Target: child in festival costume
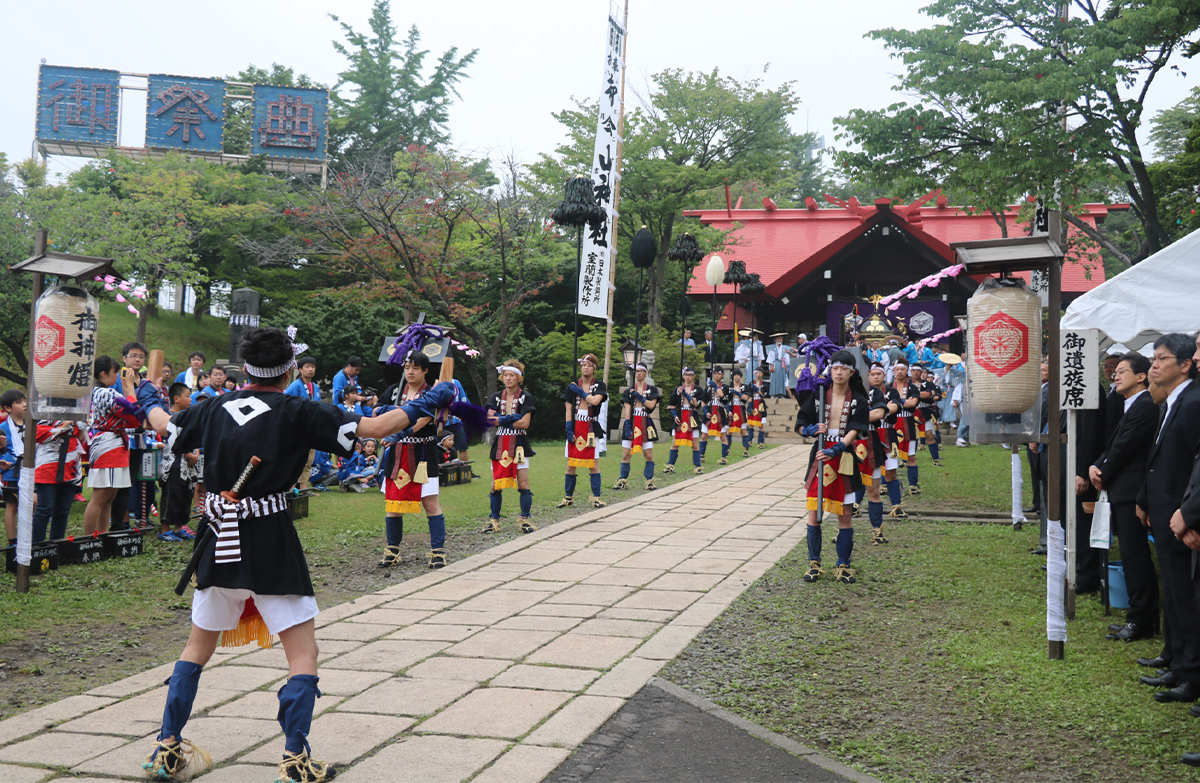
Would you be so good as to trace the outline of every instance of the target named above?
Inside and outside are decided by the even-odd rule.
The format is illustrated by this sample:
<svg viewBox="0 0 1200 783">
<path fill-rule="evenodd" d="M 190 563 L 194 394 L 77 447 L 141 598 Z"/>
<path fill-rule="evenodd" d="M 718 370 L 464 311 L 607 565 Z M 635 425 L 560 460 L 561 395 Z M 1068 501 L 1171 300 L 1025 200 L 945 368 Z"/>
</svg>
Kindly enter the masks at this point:
<svg viewBox="0 0 1200 783">
<path fill-rule="evenodd" d="M 535 454 L 528 439 L 528 428 L 536 409 L 532 396 L 521 388 L 525 366 L 515 359 L 509 359 L 497 369 L 504 388 L 492 395 L 486 406 L 497 414 L 499 423 L 491 448 L 493 480 L 489 497 L 490 505 L 489 521 L 483 529 L 484 533 L 499 532 L 503 489 L 516 487 L 519 493 L 520 515 L 520 529 L 522 533 L 530 533 L 536 530 L 530 519 L 533 497 L 529 487 L 528 458 Z"/>
<path fill-rule="evenodd" d="M 169 680 L 163 724 L 157 745 L 142 767 L 153 780 L 173 780 L 195 756 L 205 763 L 208 755 L 182 737 L 194 701 L 201 671 L 214 652 L 223 631 L 235 629 L 251 601 L 267 632 L 279 635 L 288 660 L 289 678 L 279 691 L 278 717 L 286 743 L 276 781 L 318 783 L 329 780 L 336 770 L 311 758 L 307 737 L 318 692 L 317 649 L 314 627 L 317 605 L 303 552 L 284 495 L 294 484 L 312 446 L 344 456 L 350 454 L 357 437 L 384 437 L 437 414 L 437 408 L 453 399 L 453 387 L 439 387 L 380 416 L 363 420 L 338 408 L 282 394 L 297 351 L 283 331 L 261 328 L 248 331 L 238 352 L 253 383 L 245 389 L 182 411 L 170 420 L 169 447 L 179 456 L 203 445 L 206 457 L 206 522 L 219 529 L 214 548 L 202 542 L 192 613 L 193 624 L 190 638 Z M 165 411 L 139 389 L 139 403 L 145 398 L 151 423 L 165 430 Z M 234 501 L 218 493 L 237 487 L 241 500 Z M 250 471 L 253 457 L 262 461 Z"/>
<path fill-rule="evenodd" d="M 746 400 L 744 399 L 747 388 L 743 382 L 744 376 L 743 371 L 739 368 L 735 368 L 732 373 L 731 383 L 729 387 L 729 401 L 728 405 L 729 419 L 727 440 L 732 443 L 733 437 L 748 431 L 746 416 Z"/>
<path fill-rule="evenodd" d="M 674 473 L 679 447 L 686 445 L 691 449 L 695 475 L 704 473 L 701 463 L 701 429 L 704 425 L 703 409 L 706 398 L 704 392 L 695 385 L 695 369 L 685 366 L 682 370 L 682 383 L 671 395 L 668 402 L 668 408 L 673 418 L 672 445 L 667 466 L 663 469 L 665 473 Z"/>
<path fill-rule="evenodd" d="M 895 427 L 898 456 L 907 461 L 907 473 L 910 495 L 920 495 L 919 474 L 916 459 L 917 444 L 914 412 L 920 400 L 918 387 L 909 380 L 907 362 L 902 359 L 893 365 L 893 381 L 888 390 L 889 399 L 899 406 Z M 900 505 L 900 497 L 891 497 L 890 486 L 889 495 L 894 507 Z M 904 516 L 902 511 L 894 516 Z"/>
<path fill-rule="evenodd" d="M 92 369 L 96 383 L 92 391 L 92 406 L 89 415 L 89 428 L 94 434 L 89 445 L 90 468 L 88 482 L 92 492 L 85 514 L 83 533 L 87 535 L 108 530 L 113 501 L 119 489 L 131 487 L 129 460 L 128 432 L 140 428 L 142 421 L 137 406 L 112 387 L 119 377 L 120 368 L 113 358 L 103 355 L 95 358 Z"/>
<path fill-rule="evenodd" d="M 933 373 L 927 368 L 918 365 L 921 371 L 920 376 L 914 379 L 918 388 L 920 400 L 917 410 L 920 415 L 923 427 L 923 437 L 932 458 L 933 465 L 942 467 L 939 450 L 940 442 L 940 437 L 937 426 L 938 422 L 937 417 L 939 409 L 939 404 L 943 398 L 942 392 L 935 381 Z"/>
<path fill-rule="evenodd" d="M 657 438 L 657 428 L 653 422 L 654 416 L 661 394 L 657 387 L 646 383 L 648 368 L 640 362 L 636 364 L 634 385 L 625 391 L 622 397 L 622 444 L 623 452 L 620 477 L 613 489 L 627 490 L 632 454 L 642 452 L 645 460 L 644 475 L 646 490 L 654 490 L 654 473 L 653 446 Z"/>
<path fill-rule="evenodd" d="M 840 350 L 831 356 L 827 369 L 832 382 L 828 389 L 820 386 L 803 402 L 797 417 L 797 429 L 802 436 L 818 438 L 813 445 L 807 482 L 809 515 L 807 532 L 808 540 L 809 568 L 803 578 L 805 582 L 817 582 L 823 573 L 821 566 L 821 520 L 827 510 L 839 518 L 839 531 L 836 539 L 837 561 L 835 577 L 839 583 L 855 583 L 854 571 L 850 568 L 853 549 L 853 533 L 851 511 L 861 480 L 857 462 L 853 456 L 853 445 L 859 434 L 868 431 L 868 402 L 855 366 L 855 355 L 848 351 Z M 819 416 L 818 395 L 825 396 L 824 417 Z M 818 480 L 822 485 L 822 507 L 818 508 Z"/>
<path fill-rule="evenodd" d="M 708 421 L 706 434 L 702 436 L 700 447 L 700 457 L 704 460 L 708 439 L 711 435 L 720 438 L 721 448 L 721 456 L 718 465 L 726 465 L 728 461 L 728 454 L 730 445 L 729 424 L 729 412 L 727 406 L 731 398 L 729 387 L 723 383 L 723 369 L 718 366 L 713 369 L 713 378 L 710 379 L 707 390 L 709 406 L 708 411 Z"/>
<path fill-rule="evenodd" d="M 594 377 L 598 362 L 596 357 L 589 353 L 580 358 L 581 377 L 568 385 L 560 397 L 564 404 L 566 417 L 565 428 L 567 439 L 567 465 L 564 485 L 565 491 L 563 500 L 558 504 L 559 508 L 574 506 L 573 498 L 576 482 L 576 471 L 578 467 L 587 467 L 590 471 L 592 498 L 591 503 L 595 509 L 607 505 L 599 499 L 602 483 L 601 472 L 596 460 L 596 439 L 603 435 L 603 427 L 598 421 L 601 404 L 608 398 L 606 384 Z"/>
<path fill-rule="evenodd" d="M 742 398 L 746 413 L 746 424 L 742 440 L 743 446 L 743 457 L 749 457 L 749 449 L 754 436 L 753 430 L 758 429 L 758 449 L 765 449 L 765 407 L 763 370 L 757 367 L 754 371 L 754 382 L 743 389 Z"/>
<path fill-rule="evenodd" d="M 400 546 L 403 536 L 403 514 L 423 510 L 427 516 L 430 536 L 429 568 L 434 569 L 448 565 L 445 550 L 446 529 L 444 516 L 440 507 L 439 484 L 440 445 L 447 446 L 452 437 L 439 435 L 440 425 L 436 418 L 431 416 L 417 419 L 392 439 L 383 459 L 383 488 L 386 500 L 385 523 L 386 547 L 379 567 L 391 567 L 400 563 Z M 384 391 L 384 404 L 377 409 L 377 414 L 419 399 L 432 391 L 426 379 L 432 365 L 428 357 L 418 349 L 409 351 L 403 362 L 404 382 Z M 453 401 L 454 384 L 446 383 L 447 391 Z"/>
<path fill-rule="evenodd" d="M 896 498 L 900 497 L 896 472 L 897 462 L 893 440 L 893 431 L 888 420 L 893 419 L 900 407 L 888 398 L 886 386 L 886 370 L 880 362 L 872 363 L 869 373 L 868 405 L 869 409 L 869 426 L 865 442 L 860 440 L 865 459 L 862 476 L 866 489 L 869 521 L 872 527 L 872 543 L 877 544 L 889 543 L 883 532 L 883 509 L 881 487 L 884 481 L 888 481 L 889 491 L 894 484 Z M 903 512 L 899 505 L 893 505 L 894 517 L 904 517 Z"/>
</svg>

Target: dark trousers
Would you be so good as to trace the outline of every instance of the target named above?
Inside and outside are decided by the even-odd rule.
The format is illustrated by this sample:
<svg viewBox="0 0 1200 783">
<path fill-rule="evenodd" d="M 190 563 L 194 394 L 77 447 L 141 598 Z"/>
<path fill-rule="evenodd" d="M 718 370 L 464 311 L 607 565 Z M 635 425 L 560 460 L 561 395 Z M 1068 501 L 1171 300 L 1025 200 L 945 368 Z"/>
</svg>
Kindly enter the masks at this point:
<svg viewBox="0 0 1200 783">
<path fill-rule="evenodd" d="M 1156 540 L 1156 548 L 1162 575 L 1165 649 L 1169 651 L 1171 660 L 1170 668 L 1179 678 L 1200 685 L 1200 619 L 1191 572 L 1192 555 L 1190 550 L 1180 551 Z"/>
<path fill-rule="evenodd" d="M 1027 460 L 1029 465 L 1032 483 L 1032 506 L 1041 509 L 1044 507 L 1042 482 L 1038 479 L 1042 474 L 1041 463 L 1042 455 L 1039 453 L 1034 453 L 1026 447 Z M 1045 544 L 1044 537 L 1042 543 Z"/>
<path fill-rule="evenodd" d="M 1090 592 L 1099 589 L 1104 576 L 1101 550 L 1091 547 L 1090 540 L 1093 515 L 1083 512 L 1082 503 L 1076 497 L 1076 584 L 1078 592 Z"/>
<path fill-rule="evenodd" d="M 1126 616 L 1127 621 L 1146 628 L 1159 628 L 1159 582 L 1149 547 L 1148 535 L 1149 529 L 1142 524 L 1136 515 L 1134 502 L 1112 503 L 1111 512 L 1113 527 L 1118 539 L 1130 606 Z"/>
<path fill-rule="evenodd" d="M 180 480 L 171 479 L 165 482 L 161 482 L 163 502 L 163 507 L 160 511 L 160 521 L 174 528 L 178 528 L 188 523 L 189 519 L 191 502 L 193 494 L 192 487 L 187 483 Z"/>
<path fill-rule="evenodd" d="M 79 486 L 73 483 L 36 483 L 35 488 L 37 495 L 37 502 L 33 514 L 33 542 L 38 543 L 47 540 L 47 526 L 49 526 L 50 540 L 61 539 L 66 535 L 70 510 Z"/>
</svg>

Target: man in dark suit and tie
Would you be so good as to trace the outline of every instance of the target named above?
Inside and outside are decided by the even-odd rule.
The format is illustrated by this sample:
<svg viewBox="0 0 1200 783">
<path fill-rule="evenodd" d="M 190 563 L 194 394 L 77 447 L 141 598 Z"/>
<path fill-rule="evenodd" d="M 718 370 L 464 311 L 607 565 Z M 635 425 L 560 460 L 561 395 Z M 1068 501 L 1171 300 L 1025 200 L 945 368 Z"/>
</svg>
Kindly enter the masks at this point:
<svg viewBox="0 0 1200 783">
<path fill-rule="evenodd" d="M 1200 618 L 1192 576 L 1192 550 L 1172 531 L 1172 518 L 1176 517 L 1189 482 L 1200 438 L 1200 386 L 1193 382 L 1197 374 L 1194 339 L 1188 335 L 1172 332 L 1155 342 L 1153 360 L 1149 374 L 1151 395 L 1161 404 L 1160 422 L 1147 461 L 1146 479 L 1137 499 L 1137 514 L 1154 536 L 1163 582 L 1164 637 L 1170 653 L 1170 668 L 1158 677 L 1142 677 L 1143 684 L 1170 689 L 1153 694 L 1159 702 L 1196 701 L 1200 696 Z"/>
<path fill-rule="evenodd" d="M 1146 474 L 1146 460 L 1156 435 L 1159 411 L 1147 389 L 1151 361 L 1135 351 L 1119 357 L 1111 392 L 1124 402 L 1122 407 L 1108 415 L 1119 417 L 1119 423 L 1108 439 L 1103 454 L 1089 467 L 1089 478 L 1094 487 L 1107 490 L 1113 528 L 1118 538 L 1130 605 L 1124 625 L 1111 628 L 1107 638 L 1129 642 L 1155 635 L 1159 630 L 1158 579 L 1150 552 L 1147 529 L 1136 516 L 1135 504 Z M 1155 663 L 1165 664 L 1170 662 L 1170 652 L 1166 648 Z"/>
<path fill-rule="evenodd" d="M 710 330 L 705 330 L 704 341 L 701 347 L 704 353 L 705 362 L 711 363 L 716 361 L 716 349 L 713 332 Z"/>
</svg>

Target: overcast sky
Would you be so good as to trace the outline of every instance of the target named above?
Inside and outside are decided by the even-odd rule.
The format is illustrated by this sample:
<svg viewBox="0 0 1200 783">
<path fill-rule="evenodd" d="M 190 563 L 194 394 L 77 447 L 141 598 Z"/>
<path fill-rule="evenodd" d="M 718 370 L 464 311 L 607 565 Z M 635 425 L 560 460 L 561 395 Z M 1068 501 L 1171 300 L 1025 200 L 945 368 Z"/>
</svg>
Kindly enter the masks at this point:
<svg viewBox="0 0 1200 783">
<path fill-rule="evenodd" d="M 129 72 L 221 77 L 233 74 L 251 63 L 264 68 L 276 61 L 332 86 L 345 62 L 330 46 L 342 31 L 327 15 L 331 9 L 359 31 L 366 31 L 371 0 L 292 0 L 283 4 L 258 0 L 209 0 L 199 3 L 128 0 L 57 0 L 49 6 L 13 0 L 4 4 L 4 39 L 0 49 L 0 91 L 8 108 L 0 117 L 0 148 L 12 162 L 29 156 L 33 137 L 38 63 L 43 59 L 52 64 L 106 68 Z M 705 71 L 715 68 L 738 79 L 763 76 L 770 87 L 791 80 L 802 103 L 791 122 L 796 131 L 812 130 L 834 145 L 833 119 L 853 108 L 881 108 L 902 97 L 891 89 L 901 65 L 864 34 L 879 27 L 926 27 L 916 1 L 879 0 L 742 3 L 712 0 L 629 0 L 627 87 L 643 91 L 651 74 L 672 67 Z M 497 159 L 511 153 L 525 163 L 554 148 L 564 136 L 550 112 L 568 107 L 571 97 L 594 98 L 600 86 L 608 0 L 511 0 L 507 3 L 477 0 L 422 3 L 400 0 L 392 3 L 393 19 L 402 36 L 410 25 L 418 25 L 431 62 L 448 47 L 480 50 L 450 117 L 456 147 Z M 1146 117 L 1181 100 L 1198 79 L 1171 73 L 1161 75 L 1149 102 Z M 124 93 L 135 97 L 124 116 L 126 127 L 142 125 L 144 93 Z M 59 158 L 55 170 L 75 170 L 86 161 Z M 141 134 L 123 136 L 123 142 L 141 146 Z"/>
</svg>

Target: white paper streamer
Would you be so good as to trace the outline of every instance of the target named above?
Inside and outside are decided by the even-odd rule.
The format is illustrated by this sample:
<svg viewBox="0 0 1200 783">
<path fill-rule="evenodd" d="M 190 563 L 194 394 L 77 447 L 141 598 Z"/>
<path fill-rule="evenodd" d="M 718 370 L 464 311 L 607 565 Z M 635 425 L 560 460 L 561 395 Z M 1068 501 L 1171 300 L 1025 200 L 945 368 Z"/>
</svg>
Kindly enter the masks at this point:
<svg viewBox="0 0 1200 783">
<path fill-rule="evenodd" d="M 1065 611 L 1065 589 L 1066 567 L 1064 531 L 1059 521 L 1050 519 L 1047 523 L 1047 579 L 1046 624 L 1047 640 L 1053 642 L 1067 642 L 1067 635 Z"/>
<path fill-rule="evenodd" d="M 1013 524 L 1023 523 L 1027 521 L 1022 509 L 1023 483 L 1022 464 L 1019 452 L 1014 452 L 1011 456 L 1011 515 Z"/>
<path fill-rule="evenodd" d="M 35 468 L 31 465 L 35 460 L 29 459 L 29 466 L 23 466 L 20 472 L 18 490 L 19 494 L 18 505 L 18 525 L 16 558 L 19 565 L 29 566 L 31 562 L 32 520 L 34 507 L 35 477 Z M 26 426 L 36 426 L 36 422 L 29 420 Z"/>
</svg>

